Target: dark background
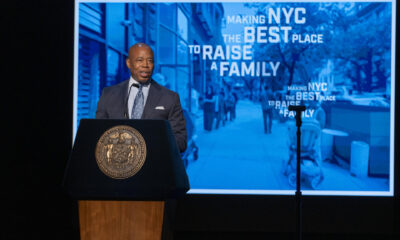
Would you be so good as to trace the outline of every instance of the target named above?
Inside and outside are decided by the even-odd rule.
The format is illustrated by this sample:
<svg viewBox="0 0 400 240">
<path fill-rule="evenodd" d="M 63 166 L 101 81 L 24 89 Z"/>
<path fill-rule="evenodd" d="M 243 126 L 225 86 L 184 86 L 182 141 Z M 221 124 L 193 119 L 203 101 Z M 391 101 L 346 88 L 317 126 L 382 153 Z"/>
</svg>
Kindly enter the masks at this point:
<svg viewBox="0 0 400 240">
<path fill-rule="evenodd" d="M 79 239 L 79 228 L 76 203 L 68 198 L 62 191 L 61 186 L 65 165 L 72 147 L 72 121 L 74 0 L 41 1 L 17 1 L 2 3 L 1 23 L 4 34 L 0 38 L 7 41 L 3 44 L 2 63 L 2 106 L 6 111 L 2 115 L 6 120 L 3 124 L 3 149 L 7 150 L 2 157 L 2 188 L 1 192 L 2 206 L 2 222 L 1 239 Z M 269 237 L 276 239 L 293 239 L 295 228 L 295 201 L 293 196 L 234 196 L 190 195 L 177 201 L 177 211 L 175 221 L 175 239 L 265 239 Z M 395 197 L 303 197 L 303 223 L 304 239 L 395 239 L 400 237 L 399 168 L 399 153 L 395 148 Z M 396 91 L 396 112 L 399 111 L 399 92 Z M 399 135 L 395 135 L 395 142 L 399 142 Z M 399 60 L 396 56 L 396 66 L 398 70 Z"/>
</svg>

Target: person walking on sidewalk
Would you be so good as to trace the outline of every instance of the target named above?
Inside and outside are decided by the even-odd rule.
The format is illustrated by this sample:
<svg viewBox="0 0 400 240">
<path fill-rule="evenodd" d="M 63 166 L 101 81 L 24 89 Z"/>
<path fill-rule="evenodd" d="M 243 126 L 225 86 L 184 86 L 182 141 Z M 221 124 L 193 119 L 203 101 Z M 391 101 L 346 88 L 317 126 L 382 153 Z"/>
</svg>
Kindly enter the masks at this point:
<svg viewBox="0 0 400 240">
<path fill-rule="evenodd" d="M 270 134 L 272 129 L 272 119 L 273 111 L 272 106 L 269 105 L 269 101 L 273 100 L 273 94 L 269 86 L 265 85 L 264 88 L 264 89 L 261 94 L 261 103 L 263 115 L 264 133 L 266 134 Z"/>
<path fill-rule="evenodd" d="M 203 115 L 204 129 L 207 131 L 211 131 L 212 129 L 213 122 L 214 116 L 214 111 L 215 107 L 216 97 L 214 94 L 214 92 L 212 86 L 208 85 L 207 88 L 204 99 L 204 104 L 203 108 L 204 112 Z"/>
</svg>

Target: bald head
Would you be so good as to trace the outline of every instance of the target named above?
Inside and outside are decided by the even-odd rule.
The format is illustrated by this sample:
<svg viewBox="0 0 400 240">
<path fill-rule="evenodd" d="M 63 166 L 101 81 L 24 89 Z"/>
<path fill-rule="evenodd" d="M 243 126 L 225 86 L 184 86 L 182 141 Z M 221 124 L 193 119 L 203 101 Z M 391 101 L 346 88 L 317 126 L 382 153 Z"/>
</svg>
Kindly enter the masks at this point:
<svg viewBox="0 0 400 240">
<path fill-rule="evenodd" d="M 143 43 L 137 43 L 133 45 L 129 48 L 129 57 L 130 57 L 135 54 L 136 54 L 138 50 L 143 49 L 149 50 L 153 55 L 153 52 L 151 48 L 147 44 Z"/>
<path fill-rule="evenodd" d="M 153 72 L 154 66 L 154 55 L 152 49 L 146 44 L 142 43 L 138 43 L 130 47 L 129 51 L 129 55 L 126 61 L 126 65 L 130 70 L 132 76 L 137 82 L 145 83 L 150 80 Z"/>
</svg>

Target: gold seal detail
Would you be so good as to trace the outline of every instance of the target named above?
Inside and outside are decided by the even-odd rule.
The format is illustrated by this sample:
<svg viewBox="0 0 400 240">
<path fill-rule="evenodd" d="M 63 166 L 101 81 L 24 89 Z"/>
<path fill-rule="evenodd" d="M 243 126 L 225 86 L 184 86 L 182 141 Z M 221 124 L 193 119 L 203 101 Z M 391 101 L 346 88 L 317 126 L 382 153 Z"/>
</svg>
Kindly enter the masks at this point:
<svg viewBox="0 0 400 240">
<path fill-rule="evenodd" d="M 116 126 L 109 129 L 101 136 L 96 145 L 95 156 L 98 166 L 103 173 L 108 176 L 115 179 L 124 179 L 134 176 L 142 167 L 146 158 L 146 145 L 143 137 L 137 130 L 129 126 L 123 125 Z"/>
</svg>

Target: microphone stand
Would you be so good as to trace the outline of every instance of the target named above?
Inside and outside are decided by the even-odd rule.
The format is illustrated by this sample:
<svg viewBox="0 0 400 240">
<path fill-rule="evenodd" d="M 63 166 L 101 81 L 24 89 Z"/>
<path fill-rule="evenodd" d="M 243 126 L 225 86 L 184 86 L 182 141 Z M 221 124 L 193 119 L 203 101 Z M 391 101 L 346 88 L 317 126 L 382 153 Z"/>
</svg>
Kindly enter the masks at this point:
<svg viewBox="0 0 400 240">
<path fill-rule="evenodd" d="M 296 184 L 296 191 L 295 195 L 296 203 L 296 238 L 297 240 L 301 240 L 302 238 L 302 204 L 301 182 L 301 173 L 300 169 L 301 165 L 301 158 L 300 160 L 301 152 L 301 147 L 300 149 L 301 143 L 301 131 L 300 129 L 302 124 L 301 117 L 301 112 L 306 110 L 305 106 L 291 106 L 293 105 L 289 106 L 289 111 L 295 111 L 296 113 L 296 117 L 295 115 L 296 120 L 297 132 L 297 166 L 296 171 L 297 169 L 296 175 L 297 179 Z"/>
</svg>

